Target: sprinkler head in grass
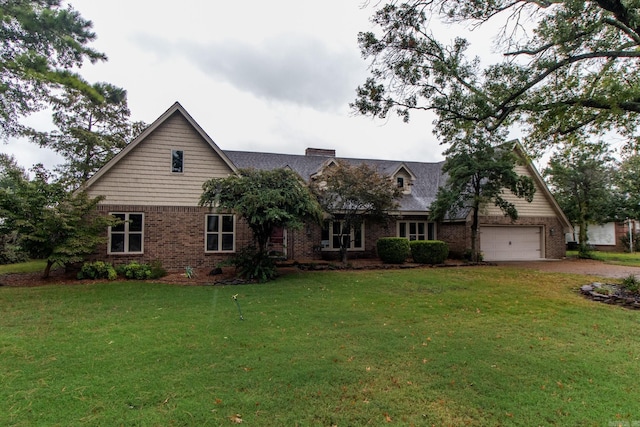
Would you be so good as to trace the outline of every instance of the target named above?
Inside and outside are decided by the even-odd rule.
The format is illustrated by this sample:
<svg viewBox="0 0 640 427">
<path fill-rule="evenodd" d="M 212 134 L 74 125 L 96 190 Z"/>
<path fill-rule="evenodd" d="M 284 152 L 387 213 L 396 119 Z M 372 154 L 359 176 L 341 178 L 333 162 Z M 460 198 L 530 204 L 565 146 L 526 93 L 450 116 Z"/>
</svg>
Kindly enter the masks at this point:
<svg viewBox="0 0 640 427">
<path fill-rule="evenodd" d="M 238 296 L 238 294 L 236 294 L 232 296 L 232 298 L 234 301 L 238 309 L 239 314 L 240 318 L 240 320 L 244 320 L 242 312 L 237 298 Z"/>
</svg>

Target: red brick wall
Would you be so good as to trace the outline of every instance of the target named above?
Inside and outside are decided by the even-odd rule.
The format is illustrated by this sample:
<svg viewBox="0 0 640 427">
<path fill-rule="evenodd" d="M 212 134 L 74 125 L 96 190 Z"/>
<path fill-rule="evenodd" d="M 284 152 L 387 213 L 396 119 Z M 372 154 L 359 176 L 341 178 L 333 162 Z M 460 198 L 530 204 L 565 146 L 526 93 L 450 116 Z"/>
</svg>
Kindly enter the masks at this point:
<svg viewBox="0 0 640 427">
<path fill-rule="evenodd" d="M 188 266 L 199 269 L 211 269 L 234 254 L 221 254 L 205 253 L 205 216 L 211 212 L 208 208 L 194 207 L 100 205 L 99 212 L 106 214 L 112 212 L 124 212 L 129 213 L 140 212 L 144 213 L 144 254 L 108 254 L 106 242 L 98 248 L 94 257 L 111 263 L 117 266 L 134 261 L 145 263 L 160 261 L 163 267 L 169 271 L 182 271 Z M 244 221 L 236 217 L 236 249 L 252 244 L 252 235 Z"/>
<path fill-rule="evenodd" d="M 133 261 L 148 263 L 159 260 L 165 269 L 171 272 L 183 271 L 187 266 L 199 269 L 213 269 L 222 261 L 229 259 L 235 254 L 217 254 L 205 253 L 205 216 L 211 212 L 208 208 L 194 207 L 107 205 L 101 205 L 98 211 L 104 214 L 111 212 L 144 213 L 144 254 L 107 254 L 107 243 L 100 246 L 92 258 L 104 260 L 117 266 Z M 291 229 L 287 230 L 287 256 L 288 260 L 335 259 L 339 256 L 338 252 L 322 252 L 318 249 L 321 242 L 321 227 L 316 224 L 309 224 L 298 230 Z M 562 258 L 565 254 L 564 233 L 560 222 L 555 218 L 522 218 L 513 223 L 506 217 L 482 217 L 482 225 L 542 225 L 545 233 L 545 254 L 547 258 Z M 451 254 L 461 256 L 471 245 L 469 224 L 461 222 L 436 224 L 436 238 L 448 243 Z M 365 222 L 365 251 L 353 251 L 348 254 L 351 259 L 376 257 L 376 242 L 381 237 L 396 236 L 396 219 L 384 224 Z M 253 243 L 252 235 L 245 221 L 237 217 L 236 232 L 236 249 L 238 250 Z M 426 220 L 426 217 L 420 218 L 414 220 Z M 552 235 L 550 229 L 555 229 Z"/>
</svg>

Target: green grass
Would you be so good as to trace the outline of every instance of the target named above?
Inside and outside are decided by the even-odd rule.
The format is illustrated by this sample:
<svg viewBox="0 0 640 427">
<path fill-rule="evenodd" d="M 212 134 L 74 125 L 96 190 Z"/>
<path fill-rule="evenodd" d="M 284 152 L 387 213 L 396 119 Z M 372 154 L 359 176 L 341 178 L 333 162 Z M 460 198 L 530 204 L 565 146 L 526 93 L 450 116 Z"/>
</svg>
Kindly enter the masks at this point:
<svg viewBox="0 0 640 427">
<path fill-rule="evenodd" d="M 175 286 L 134 282 L 31 288 L 0 288 L 0 426 L 60 425 L 210 426 L 229 425 L 241 419 L 249 426 L 357 426 L 361 425 L 474 426 L 597 426 L 640 423 L 640 342 L 637 338 L 640 313 L 584 300 L 574 289 L 589 280 L 585 277 L 542 273 L 506 267 L 459 268 L 345 272 L 311 272 L 288 275 L 268 284 L 219 287 Z M 233 298 L 236 293 L 245 320 L 241 320 Z"/>
<path fill-rule="evenodd" d="M 599 251 L 595 251 L 591 253 L 593 258 L 607 263 L 636 267 L 640 267 L 640 253 L 636 252 L 632 253 Z M 567 257 L 578 257 L 578 251 L 567 251 Z"/>
<path fill-rule="evenodd" d="M 0 275 L 4 274 L 17 273 L 30 273 L 43 272 L 45 268 L 46 264 L 46 260 L 33 260 L 27 262 L 5 265 L 0 265 Z"/>
</svg>

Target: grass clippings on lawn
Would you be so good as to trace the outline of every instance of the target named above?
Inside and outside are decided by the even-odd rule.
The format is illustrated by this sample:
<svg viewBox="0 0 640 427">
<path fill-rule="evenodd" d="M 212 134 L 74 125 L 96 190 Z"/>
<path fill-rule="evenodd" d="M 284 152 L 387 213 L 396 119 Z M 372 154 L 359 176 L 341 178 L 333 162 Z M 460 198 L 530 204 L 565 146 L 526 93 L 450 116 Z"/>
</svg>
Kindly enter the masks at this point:
<svg viewBox="0 0 640 427">
<path fill-rule="evenodd" d="M 584 300 L 575 290 L 586 281 L 582 277 L 497 267 L 464 268 L 373 271 L 310 272 L 285 275 L 273 283 L 237 286 L 190 287 L 134 282 L 30 288 L 0 287 L 0 353 L 3 362 L 0 368 L 0 425 L 227 425 L 242 422 L 247 425 L 290 426 L 294 425 L 343 426 L 371 425 L 504 426 L 592 426 L 639 422 L 640 343 L 636 338 L 640 314 Z M 244 317 L 241 321 L 234 294 Z"/>
</svg>

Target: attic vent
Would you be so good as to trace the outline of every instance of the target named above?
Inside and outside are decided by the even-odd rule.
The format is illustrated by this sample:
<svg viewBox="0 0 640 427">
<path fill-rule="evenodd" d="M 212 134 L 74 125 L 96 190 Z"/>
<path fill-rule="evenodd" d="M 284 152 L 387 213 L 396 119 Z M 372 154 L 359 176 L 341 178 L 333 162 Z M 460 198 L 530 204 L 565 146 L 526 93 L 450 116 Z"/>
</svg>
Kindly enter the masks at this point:
<svg viewBox="0 0 640 427">
<path fill-rule="evenodd" d="M 305 156 L 316 156 L 331 157 L 335 157 L 336 153 L 336 149 L 327 149 L 311 148 L 307 148 L 305 151 Z"/>
</svg>

